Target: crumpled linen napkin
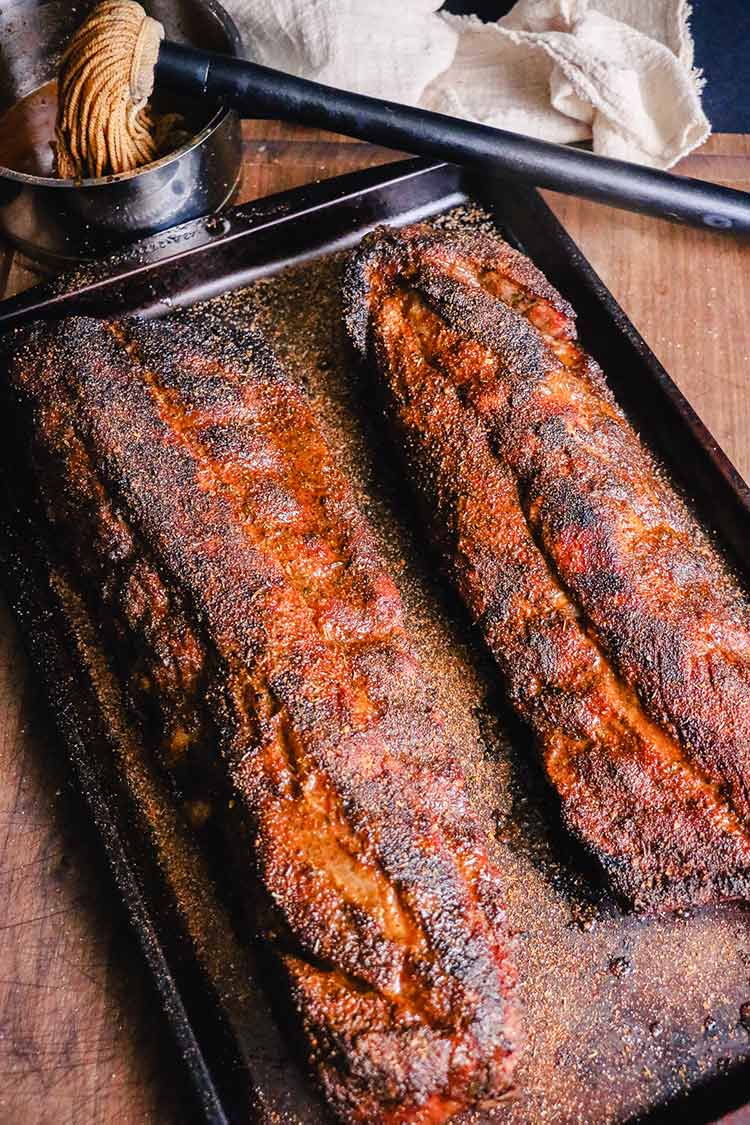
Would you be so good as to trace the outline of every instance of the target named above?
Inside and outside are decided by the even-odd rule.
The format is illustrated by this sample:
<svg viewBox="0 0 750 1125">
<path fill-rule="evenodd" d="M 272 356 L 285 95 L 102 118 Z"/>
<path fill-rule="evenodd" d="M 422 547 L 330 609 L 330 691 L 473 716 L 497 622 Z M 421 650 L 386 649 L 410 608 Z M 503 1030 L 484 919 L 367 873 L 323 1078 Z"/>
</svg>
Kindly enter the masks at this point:
<svg viewBox="0 0 750 1125">
<path fill-rule="evenodd" d="M 442 0 L 223 0 L 241 28 L 248 57 L 260 63 L 331 85 L 411 104 L 557 142 L 591 140 L 595 152 L 658 167 L 669 167 L 709 137 L 710 125 L 701 108 L 702 75 L 694 69 L 687 0 L 519 0 L 508 14 L 495 23 L 438 12 Z"/>
</svg>

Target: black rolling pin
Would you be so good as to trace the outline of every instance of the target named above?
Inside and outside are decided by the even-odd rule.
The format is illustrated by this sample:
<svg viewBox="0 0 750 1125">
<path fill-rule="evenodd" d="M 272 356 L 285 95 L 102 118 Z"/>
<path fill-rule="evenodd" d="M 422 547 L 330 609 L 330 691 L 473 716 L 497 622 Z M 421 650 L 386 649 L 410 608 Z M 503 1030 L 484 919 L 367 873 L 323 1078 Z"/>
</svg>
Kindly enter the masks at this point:
<svg viewBox="0 0 750 1125">
<path fill-rule="evenodd" d="M 244 117 L 272 117 L 325 129 L 400 150 L 439 158 L 458 164 L 479 166 L 508 178 L 659 217 L 715 230 L 742 233 L 750 232 L 750 194 L 548 142 L 408 106 L 334 88 L 242 60 L 165 41 L 161 43 L 155 73 L 155 85 L 201 96 L 236 109 Z"/>
</svg>

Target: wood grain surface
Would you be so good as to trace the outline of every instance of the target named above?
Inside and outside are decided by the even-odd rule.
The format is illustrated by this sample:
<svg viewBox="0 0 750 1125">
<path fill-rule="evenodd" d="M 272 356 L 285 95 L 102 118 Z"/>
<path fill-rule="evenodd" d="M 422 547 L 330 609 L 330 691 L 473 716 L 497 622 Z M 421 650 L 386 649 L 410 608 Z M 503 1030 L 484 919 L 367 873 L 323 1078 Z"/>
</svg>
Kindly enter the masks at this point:
<svg viewBox="0 0 750 1125">
<path fill-rule="evenodd" d="M 115 901 L 53 738 L 48 735 L 44 704 L 27 672 L 16 628 L 6 608 L 0 603 L 0 939 L 0 1125 L 93 1125 L 150 1122 L 166 1125 L 190 1120 L 178 1066 L 173 1058 L 138 951 Z M 750 478 L 750 244 L 546 193 L 552 207 L 742 473 Z M 313 131 L 262 121 L 245 125 L 242 201 L 396 158 L 401 154 Z M 750 190 L 750 137 L 715 136 L 677 171 Z M 39 279 L 32 263 L 0 245 L 0 292 L 9 296 Z M 731 1115 L 732 1125 L 749 1125 L 750 1114 Z"/>
</svg>

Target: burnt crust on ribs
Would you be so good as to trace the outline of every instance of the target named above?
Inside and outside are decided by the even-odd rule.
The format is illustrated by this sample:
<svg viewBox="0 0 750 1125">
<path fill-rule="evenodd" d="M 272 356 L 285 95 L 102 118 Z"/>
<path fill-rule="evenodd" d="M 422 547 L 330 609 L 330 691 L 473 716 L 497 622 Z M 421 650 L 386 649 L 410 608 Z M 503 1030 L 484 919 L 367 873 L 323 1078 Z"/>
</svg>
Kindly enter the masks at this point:
<svg viewBox="0 0 750 1125">
<path fill-rule="evenodd" d="M 474 232 L 450 233 L 419 225 L 399 231 L 380 229 L 367 238 L 349 262 L 344 295 L 349 333 L 360 352 L 373 358 L 391 418 L 444 560 L 504 675 L 511 701 L 533 731 L 568 826 L 597 855 L 617 892 L 641 909 L 748 896 L 750 883 L 750 609 L 745 595 L 701 527 L 625 418 L 595 361 L 577 343 L 573 311 L 528 259 L 495 236 Z"/>
<path fill-rule="evenodd" d="M 493 1101 L 509 1089 L 518 1038 L 512 963 L 498 875 L 404 625 L 400 595 L 380 562 L 371 531 L 331 455 L 308 403 L 255 335 L 240 331 L 220 339 L 199 323 L 113 322 L 74 318 L 19 331 L 11 341 L 10 392 L 26 439 L 51 558 L 84 600 L 126 691 L 131 716 L 151 731 L 163 764 L 199 792 L 210 791 L 215 777 L 229 778 L 247 830 L 244 861 L 260 881 L 273 913 L 264 944 L 284 971 L 313 1069 L 335 1114 L 345 1122 L 440 1122 L 461 1108 Z"/>
</svg>

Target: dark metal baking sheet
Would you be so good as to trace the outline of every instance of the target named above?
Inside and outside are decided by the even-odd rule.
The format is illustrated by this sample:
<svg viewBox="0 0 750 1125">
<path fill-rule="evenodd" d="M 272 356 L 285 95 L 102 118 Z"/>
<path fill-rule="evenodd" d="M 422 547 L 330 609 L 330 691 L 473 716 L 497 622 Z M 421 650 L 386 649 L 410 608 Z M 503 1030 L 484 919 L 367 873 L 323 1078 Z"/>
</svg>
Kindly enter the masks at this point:
<svg viewBox="0 0 750 1125">
<path fill-rule="evenodd" d="M 27 320 L 74 314 L 159 316 L 277 275 L 279 271 L 353 245 L 365 230 L 380 222 L 400 223 L 436 215 L 475 200 L 510 240 L 527 252 L 577 309 L 582 340 L 599 360 L 624 408 L 665 463 L 749 585 L 746 545 L 750 540 L 750 496 L 747 487 L 537 193 L 447 166 L 410 160 L 296 190 L 158 235 L 103 263 L 92 265 L 0 304 L 0 331 Z M 544 807 L 543 787 L 530 766 L 531 778 L 515 783 L 513 802 L 524 807 L 519 835 L 505 856 L 509 871 L 511 920 L 529 918 L 523 882 L 544 884 L 538 914 L 556 919 L 545 954 L 543 930 L 531 935 L 524 987 L 533 1031 L 527 1068 L 539 1089 L 484 1120 L 537 1122 L 657 1120 L 708 1121 L 747 1100 L 750 1040 L 737 1016 L 740 1003 L 750 998 L 750 958 L 746 957 L 748 912 L 739 905 L 659 922 L 623 917 L 604 895 L 595 896 L 593 913 L 586 916 L 586 893 L 568 886 L 579 857 L 545 860 L 532 855 L 525 821 L 539 820 L 534 794 Z M 279 1036 L 262 992 L 254 988 L 252 963 L 243 961 L 232 982 L 214 973 L 198 953 L 167 865 L 142 824 L 142 812 L 100 747 L 106 738 L 96 701 L 82 698 L 79 679 L 72 685 L 68 640 L 58 634 L 43 559 L 12 489 L 5 503 L 4 559 L 8 594 L 20 617 L 33 662 L 41 669 L 78 780 L 154 978 L 205 1119 L 239 1121 L 253 1114 L 262 1120 L 323 1121 L 317 1101 Z M 538 1024 L 545 1018 L 539 990 L 556 991 L 543 974 L 570 974 L 577 958 L 582 960 L 579 1008 L 567 1021 L 568 1038 L 556 1045 Z M 446 636 L 459 653 L 451 678 L 473 677 L 491 693 L 493 676 L 460 613 L 448 598 Z M 607 952 L 619 952 L 631 973 L 606 964 L 583 968 L 585 960 Z M 699 1008 L 702 987 L 711 990 L 711 1010 Z M 565 840 L 545 839 L 543 848 L 565 850 Z M 202 906 L 221 915 L 224 901 Z M 567 929 L 560 921 L 562 909 L 571 915 Z M 680 961 L 666 971 L 670 955 Z"/>
</svg>

